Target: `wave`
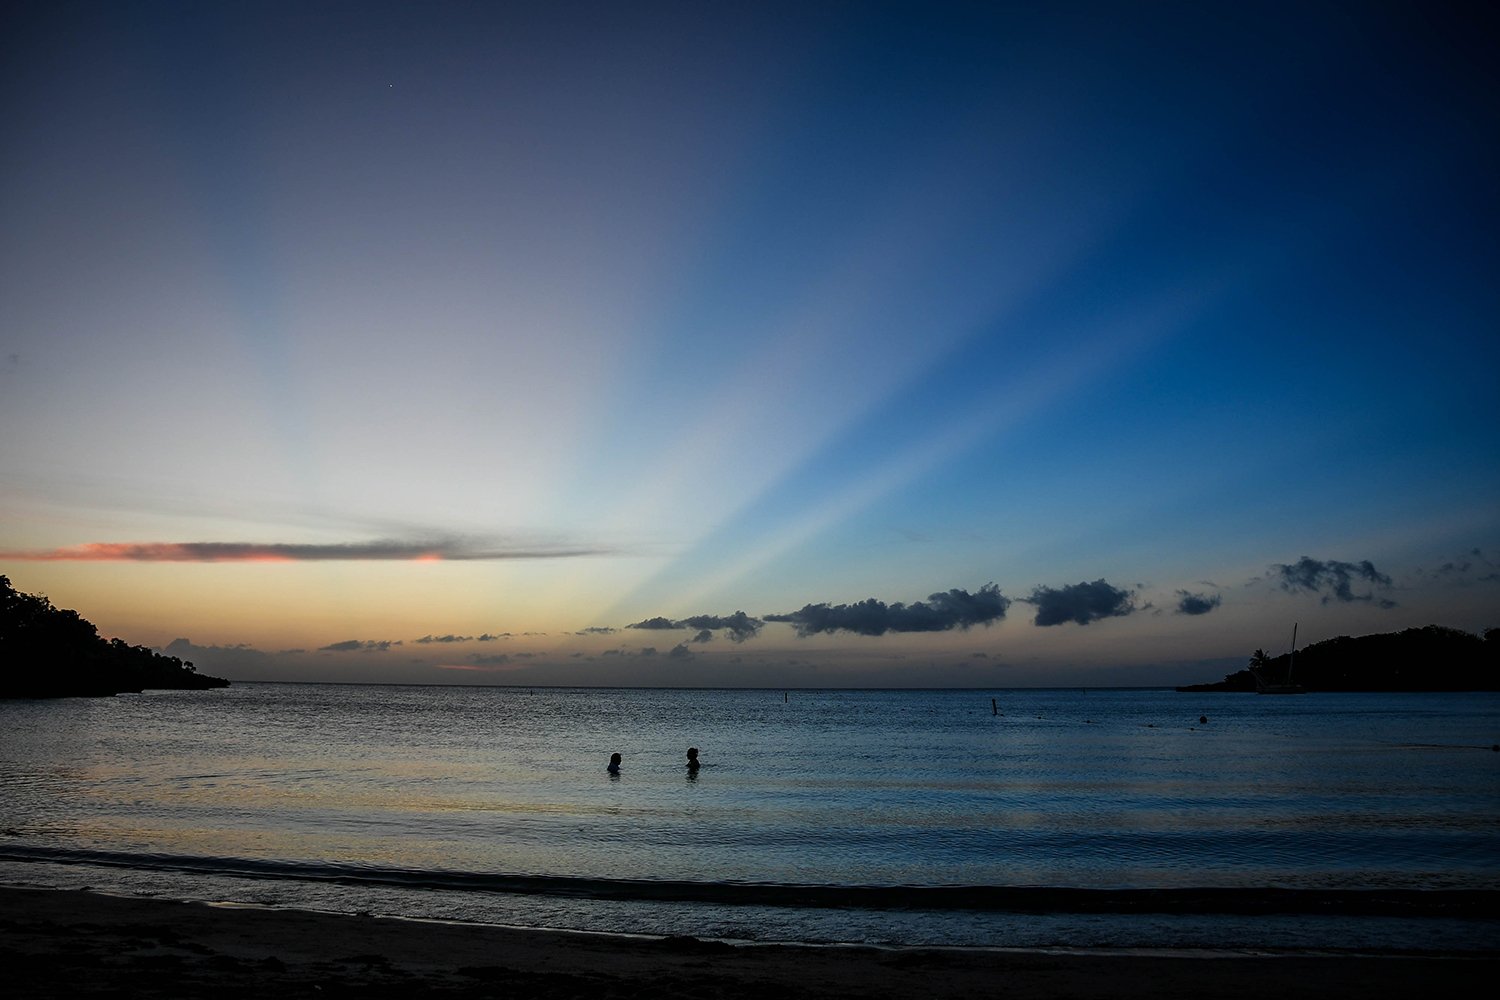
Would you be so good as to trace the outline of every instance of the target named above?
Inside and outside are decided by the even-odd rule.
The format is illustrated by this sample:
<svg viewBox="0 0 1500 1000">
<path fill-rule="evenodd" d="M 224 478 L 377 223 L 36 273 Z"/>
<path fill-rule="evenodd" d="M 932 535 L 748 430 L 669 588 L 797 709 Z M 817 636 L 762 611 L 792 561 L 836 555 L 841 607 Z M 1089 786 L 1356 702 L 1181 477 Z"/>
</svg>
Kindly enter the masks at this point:
<svg viewBox="0 0 1500 1000">
<path fill-rule="evenodd" d="M 809 908 L 913 911 L 979 911 L 999 913 L 1072 914 L 1283 915 L 1437 917 L 1494 919 L 1500 916 L 1500 891 L 1485 889 L 1343 889 L 1267 887 L 1109 888 L 1015 885 L 849 885 L 607 878 L 399 868 L 364 864 L 137 853 L 8 845 L 0 848 L 0 861 L 50 863 L 412 889 L 631 901 L 682 902 Z"/>
</svg>

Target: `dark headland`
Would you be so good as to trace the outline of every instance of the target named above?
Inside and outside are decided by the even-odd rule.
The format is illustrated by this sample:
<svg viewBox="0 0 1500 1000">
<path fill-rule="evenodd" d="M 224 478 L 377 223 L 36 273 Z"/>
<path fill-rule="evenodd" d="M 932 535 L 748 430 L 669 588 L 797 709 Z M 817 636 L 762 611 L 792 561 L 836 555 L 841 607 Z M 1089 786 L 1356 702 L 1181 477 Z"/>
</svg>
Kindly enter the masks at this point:
<svg viewBox="0 0 1500 1000">
<path fill-rule="evenodd" d="M 205 689 L 229 686 L 229 680 L 198 674 L 192 663 L 114 638 L 107 640 L 99 635 L 96 627 L 75 611 L 57 608 L 46 597 L 18 592 L 7 577 L 0 574 L 0 698 L 38 698 L 112 695 L 154 689 Z"/>
<path fill-rule="evenodd" d="M 1267 683 L 1298 685 L 1309 692 L 1368 691 L 1500 691 L 1500 628 L 1490 628 L 1481 636 L 1436 624 L 1396 632 L 1353 637 L 1343 636 L 1312 644 L 1294 652 L 1271 658 L 1260 651 L 1250 658 L 1250 665 L 1219 682 L 1179 686 L 1177 692 L 1257 692 L 1256 671 Z"/>
</svg>

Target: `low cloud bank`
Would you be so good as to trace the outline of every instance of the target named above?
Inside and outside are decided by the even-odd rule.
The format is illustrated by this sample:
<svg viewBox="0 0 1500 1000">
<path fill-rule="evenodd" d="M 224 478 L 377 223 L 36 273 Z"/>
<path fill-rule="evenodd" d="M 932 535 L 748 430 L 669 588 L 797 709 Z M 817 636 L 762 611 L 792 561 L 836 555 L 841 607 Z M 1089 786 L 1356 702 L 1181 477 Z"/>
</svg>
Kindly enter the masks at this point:
<svg viewBox="0 0 1500 1000">
<path fill-rule="evenodd" d="M 318 648 L 318 652 L 384 652 L 403 644 L 401 640 L 362 640 L 352 639 L 334 643 Z"/>
<path fill-rule="evenodd" d="M 924 602 L 886 604 L 874 598 L 852 604 L 809 604 L 794 613 L 766 615 L 765 621 L 792 624 L 801 637 L 843 631 L 876 637 L 887 632 L 934 632 L 990 624 L 1003 618 L 1011 601 L 1002 595 L 997 585 L 989 582 L 974 593 L 958 588 L 933 594 Z"/>
<path fill-rule="evenodd" d="M 702 614 L 676 620 L 658 616 L 625 626 L 632 629 L 651 630 L 667 630 L 690 629 L 698 630 L 698 635 L 693 642 L 706 642 L 702 634 L 717 631 L 725 631 L 733 642 L 742 642 L 755 636 L 765 624 L 765 620 L 750 616 L 741 610 L 727 616 Z"/>
</svg>

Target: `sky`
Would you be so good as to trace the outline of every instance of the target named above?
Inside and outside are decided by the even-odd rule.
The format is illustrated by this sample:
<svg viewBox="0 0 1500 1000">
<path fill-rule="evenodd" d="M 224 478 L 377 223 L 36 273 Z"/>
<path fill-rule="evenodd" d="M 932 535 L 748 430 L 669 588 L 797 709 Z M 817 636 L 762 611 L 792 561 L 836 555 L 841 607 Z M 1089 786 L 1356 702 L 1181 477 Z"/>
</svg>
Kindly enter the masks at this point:
<svg viewBox="0 0 1500 1000">
<path fill-rule="evenodd" d="M 17 3 L 0 28 L 0 573 L 118 636 L 238 680 L 785 687 L 1154 685 L 1216 680 L 1264 648 L 1413 626 L 1500 627 L 1500 227 L 1495 14 L 1477 5 L 1359 3 Z"/>
</svg>

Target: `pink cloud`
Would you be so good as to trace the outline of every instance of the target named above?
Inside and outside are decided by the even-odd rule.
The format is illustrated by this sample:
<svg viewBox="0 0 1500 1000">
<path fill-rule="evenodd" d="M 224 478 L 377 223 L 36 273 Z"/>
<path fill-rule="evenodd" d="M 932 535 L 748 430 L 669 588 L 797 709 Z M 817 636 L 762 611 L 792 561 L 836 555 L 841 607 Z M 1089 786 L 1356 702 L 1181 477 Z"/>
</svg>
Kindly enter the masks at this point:
<svg viewBox="0 0 1500 1000">
<path fill-rule="evenodd" d="M 479 546 L 467 541 L 449 540 L 411 542 L 387 540 L 354 543 L 324 544 L 226 542 L 100 542 L 53 549 L 0 552 L 0 558 L 27 561 L 223 562 L 374 561 L 414 561 L 540 559 L 594 555 L 608 551 L 600 548 L 552 544 L 509 547 Z"/>
</svg>

